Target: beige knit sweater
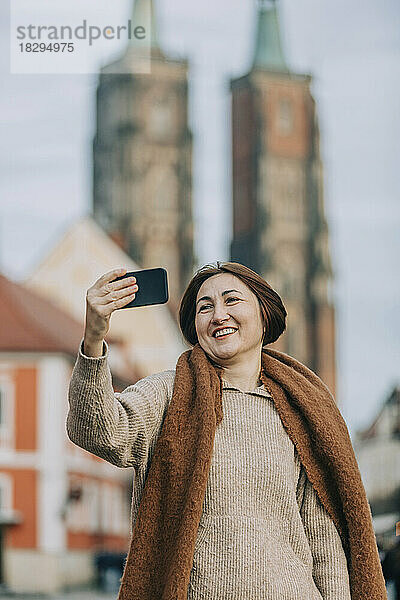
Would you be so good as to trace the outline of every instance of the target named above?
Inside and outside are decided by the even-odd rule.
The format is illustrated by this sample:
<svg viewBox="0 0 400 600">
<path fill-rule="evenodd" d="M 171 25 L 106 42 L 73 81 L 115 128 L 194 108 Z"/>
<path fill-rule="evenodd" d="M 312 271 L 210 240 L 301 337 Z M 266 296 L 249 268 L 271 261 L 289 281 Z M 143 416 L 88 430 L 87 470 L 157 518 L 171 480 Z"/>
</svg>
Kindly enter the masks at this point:
<svg viewBox="0 0 400 600">
<path fill-rule="evenodd" d="M 216 430 L 212 460 L 195 549 L 187 600 L 351 600 L 346 558 L 338 532 L 312 487 L 301 464 L 294 445 L 285 431 L 270 395 L 264 386 L 245 392 L 231 386 L 223 379 L 223 420 Z M 108 345 L 104 341 L 102 357 L 95 358 L 84 356 L 82 339 L 69 386 L 69 410 L 66 424 L 68 436 L 75 444 L 119 467 L 134 467 L 135 472 L 132 502 L 132 527 L 135 521 L 146 476 L 154 449 L 173 390 L 175 371 L 169 370 L 146 377 L 119 393 L 114 392 L 108 361 Z"/>
</svg>

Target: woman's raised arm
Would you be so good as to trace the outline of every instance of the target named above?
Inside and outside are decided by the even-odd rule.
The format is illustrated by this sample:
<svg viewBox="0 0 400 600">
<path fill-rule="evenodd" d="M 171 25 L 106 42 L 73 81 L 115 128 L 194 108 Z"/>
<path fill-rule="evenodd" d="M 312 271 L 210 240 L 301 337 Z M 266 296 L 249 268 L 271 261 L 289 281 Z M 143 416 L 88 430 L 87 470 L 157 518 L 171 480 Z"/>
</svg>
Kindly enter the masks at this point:
<svg viewBox="0 0 400 600">
<path fill-rule="evenodd" d="M 104 274 L 86 291 L 86 316 L 84 337 L 79 346 L 78 356 L 71 377 L 68 396 L 69 408 L 66 425 L 68 437 L 77 445 L 119 467 L 134 467 L 138 469 L 146 461 L 152 437 L 160 426 L 168 399 L 167 386 L 163 379 L 163 373 L 149 376 L 130 386 L 120 393 L 114 393 L 108 359 L 108 346 L 104 339 L 109 329 L 110 319 L 112 313 L 134 299 L 138 287 L 135 278 L 126 278 L 115 281 L 115 278 L 126 273 L 126 269 L 115 269 Z"/>
<path fill-rule="evenodd" d="M 83 339 L 80 344 L 78 356 L 71 377 L 68 396 L 69 408 L 66 424 L 67 433 L 70 440 L 82 448 L 119 467 L 134 467 L 138 469 L 145 464 L 153 437 L 158 433 L 161 427 L 165 409 L 168 403 L 168 390 L 173 382 L 173 371 L 166 371 L 143 378 L 119 393 L 113 390 L 111 374 L 108 362 L 108 344 L 104 341 L 105 355 L 94 358 L 83 355 Z"/>
</svg>

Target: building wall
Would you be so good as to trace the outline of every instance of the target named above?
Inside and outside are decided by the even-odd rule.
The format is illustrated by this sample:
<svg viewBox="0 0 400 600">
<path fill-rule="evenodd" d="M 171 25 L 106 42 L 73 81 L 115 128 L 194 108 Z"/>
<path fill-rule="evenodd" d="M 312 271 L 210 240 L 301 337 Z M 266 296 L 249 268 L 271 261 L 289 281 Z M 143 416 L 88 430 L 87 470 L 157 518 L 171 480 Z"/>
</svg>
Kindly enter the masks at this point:
<svg viewBox="0 0 400 600">
<path fill-rule="evenodd" d="M 231 259 L 242 262 L 260 273 L 280 294 L 288 312 L 287 329 L 273 346 L 290 354 L 317 372 L 335 396 L 336 390 L 335 337 L 334 307 L 329 295 L 331 276 L 329 246 L 325 220 L 319 151 L 319 135 L 314 103 L 310 90 L 310 77 L 288 73 L 279 73 L 256 69 L 245 76 L 231 81 L 232 96 L 234 237 L 231 248 Z"/>
<path fill-rule="evenodd" d="M 68 392 L 68 385 L 69 365 L 65 359 L 56 356 L 44 356 L 37 362 L 38 378 L 38 417 L 36 423 L 38 442 L 38 466 L 39 476 L 38 499 L 38 510 L 37 515 L 39 536 L 38 541 L 38 548 L 43 552 L 59 552 L 65 548 L 65 530 L 64 525 L 60 518 L 60 509 L 64 501 L 66 480 L 66 459 L 64 450 L 65 424 L 66 415 L 65 404 Z"/>
<path fill-rule="evenodd" d="M 126 487 L 121 482 L 105 480 L 100 477 L 95 477 L 75 472 L 69 473 L 70 481 L 82 488 L 82 499 L 78 502 L 71 504 L 67 514 L 66 522 L 67 532 L 67 546 L 71 549 L 89 549 L 95 547 L 99 549 L 106 547 L 110 550 L 121 552 L 128 549 L 130 526 L 130 520 L 129 507 Z"/>
<path fill-rule="evenodd" d="M 356 438 L 354 443 L 355 451 L 368 495 L 373 502 L 392 497 L 398 490 L 400 498 L 400 389 L 395 387 L 385 402 L 371 425 L 363 431 L 356 432 Z M 391 508 L 400 511 L 400 504 Z"/>
<path fill-rule="evenodd" d="M 43 553 L 39 551 L 30 549 L 7 549 L 4 559 L 7 585 L 16 593 L 43 594 L 56 594 L 64 589 L 82 586 L 94 581 L 95 575 L 92 551 L 69 551 L 49 553 Z"/>
<path fill-rule="evenodd" d="M 267 76 L 263 73 L 255 73 L 253 78 L 259 91 L 259 103 L 258 107 L 261 117 L 268 125 L 264 132 L 266 140 L 266 152 L 279 157 L 304 160 L 308 156 L 310 148 L 310 129 L 309 116 L 307 112 L 307 91 L 308 78 L 288 79 L 286 76 L 283 80 L 279 76 L 273 75 Z"/>
<path fill-rule="evenodd" d="M 37 507 L 38 474 L 36 467 L 36 459 L 38 442 L 36 425 L 37 421 L 37 370 L 33 362 L 21 360 L 17 362 L 0 360 L 1 417 L 0 454 L 1 496 L 1 507 L 9 511 L 15 511 L 23 517 L 21 523 L 5 529 L 4 544 L 10 548 L 36 548 L 38 537 Z"/>
<path fill-rule="evenodd" d="M 38 446 L 37 431 L 37 427 L 32 427 L 32 424 L 38 423 L 37 388 L 37 370 L 35 366 L 25 366 L 21 365 L 14 373 L 15 391 L 16 389 L 15 402 L 15 451 L 36 451 Z"/>
<path fill-rule="evenodd" d="M 0 506 L 2 513 L 13 513 L 21 518 L 19 523 L 5 526 L 3 561 L 5 582 L 15 591 L 52 593 L 73 582 L 84 583 L 93 578 L 93 550 L 127 551 L 130 533 L 130 497 L 132 470 L 121 470 L 76 446 L 67 437 L 65 425 L 68 408 L 68 389 L 72 368 L 70 360 L 60 354 L 31 354 L 0 355 Z M 75 501 L 69 498 L 71 488 L 78 484 L 81 489 L 81 498 Z"/>
<path fill-rule="evenodd" d="M 395 386 L 370 425 L 362 431 L 356 431 L 354 446 L 355 453 L 368 499 L 372 510 L 375 531 L 378 539 L 383 548 L 388 549 L 396 543 L 396 523 L 400 521 L 400 388 Z"/>
<path fill-rule="evenodd" d="M 356 445 L 356 453 L 359 466 L 368 498 L 373 502 L 390 496 L 400 488 L 400 439 L 378 437 L 362 444 Z"/>
</svg>

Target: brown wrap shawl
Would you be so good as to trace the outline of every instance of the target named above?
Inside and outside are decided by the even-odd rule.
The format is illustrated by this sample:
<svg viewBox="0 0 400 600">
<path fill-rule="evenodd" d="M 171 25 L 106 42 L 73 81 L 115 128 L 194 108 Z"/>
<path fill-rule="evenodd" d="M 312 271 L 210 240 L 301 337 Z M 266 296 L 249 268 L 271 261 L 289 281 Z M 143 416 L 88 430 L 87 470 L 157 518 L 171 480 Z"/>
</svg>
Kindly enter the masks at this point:
<svg viewBox="0 0 400 600">
<path fill-rule="evenodd" d="M 213 365 L 200 345 L 196 344 L 193 349 L 183 352 L 177 361 L 173 395 L 154 452 L 142 496 L 117 600 L 186 600 L 197 534 L 211 461 L 216 427 L 223 419 L 221 369 Z M 372 523 L 372 517 L 347 427 L 328 388 L 315 373 L 290 356 L 276 350 L 264 348 L 262 352 L 262 368 L 261 379 L 271 395 L 286 431 L 296 447 L 309 479 L 339 532 L 347 558 L 352 600 L 387 600 L 387 595 Z"/>
</svg>

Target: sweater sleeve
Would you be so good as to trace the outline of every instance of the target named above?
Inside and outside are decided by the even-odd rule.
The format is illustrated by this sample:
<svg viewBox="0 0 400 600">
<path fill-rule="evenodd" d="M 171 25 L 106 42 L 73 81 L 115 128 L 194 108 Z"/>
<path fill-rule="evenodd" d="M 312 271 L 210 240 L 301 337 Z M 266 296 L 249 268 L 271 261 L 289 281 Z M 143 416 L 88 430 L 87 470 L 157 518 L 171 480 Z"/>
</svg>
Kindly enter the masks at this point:
<svg viewBox="0 0 400 600">
<path fill-rule="evenodd" d="M 302 489 L 302 501 L 300 509 L 300 513 L 313 558 L 313 578 L 323 600 L 351 600 L 349 577 L 346 557 L 339 534 L 334 523 L 321 502 L 307 476 L 304 466 L 302 464 L 299 478 L 298 491 Z"/>
<path fill-rule="evenodd" d="M 140 380 L 119 393 L 113 390 L 111 373 L 108 362 L 108 344 L 103 342 L 103 355 L 99 357 L 88 357 L 83 354 L 83 338 L 80 344 L 77 358 L 71 376 L 68 394 L 69 409 L 66 422 L 66 429 L 69 439 L 78 446 L 119 467 L 133 467 L 137 469 L 145 463 L 153 436 L 161 425 L 165 406 L 168 398 L 167 387 L 163 383 L 162 377 L 151 375 Z"/>
</svg>

